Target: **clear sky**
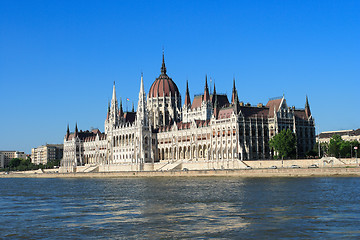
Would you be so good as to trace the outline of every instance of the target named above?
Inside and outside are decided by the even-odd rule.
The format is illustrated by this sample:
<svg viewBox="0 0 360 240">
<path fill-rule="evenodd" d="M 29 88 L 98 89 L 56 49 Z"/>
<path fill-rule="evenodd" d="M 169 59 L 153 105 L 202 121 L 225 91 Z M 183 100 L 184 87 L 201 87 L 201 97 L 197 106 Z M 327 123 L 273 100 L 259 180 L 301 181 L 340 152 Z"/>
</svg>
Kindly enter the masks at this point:
<svg viewBox="0 0 360 240">
<path fill-rule="evenodd" d="M 322 131 L 360 128 L 359 94 L 360 66 L 360 1 L 327 0 L 319 1 L 294 0 L 290 1 L 267 0 L 261 1 L 114 1 L 28 1 L 1 0 L 0 8 L 0 150 L 20 150 L 30 154 L 31 148 L 48 143 L 62 143 L 68 123 L 72 132 L 77 121 L 79 129 L 99 128 L 103 132 L 108 102 L 111 98 L 113 81 L 116 81 L 117 96 L 131 99 L 127 104 L 130 111 L 132 102 L 137 103 L 142 71 L 146 92 L 160 72 L 163 46 L 168 74 L 176 83 L 184 100 L 186 81 L 188 79 L 191 96 L 203 92 L 206 74 L 216 82 L 217 92 L 231 94 L 233 76 L 235 77 L 240 101 L 249 102 L 254 105 L 267 102 L 269 98 L 285 95 L 289 106 L 304 108 L 306 95 L 308 95 L 311 110 L 316 122 L 317 134 Z"/>
</svg>

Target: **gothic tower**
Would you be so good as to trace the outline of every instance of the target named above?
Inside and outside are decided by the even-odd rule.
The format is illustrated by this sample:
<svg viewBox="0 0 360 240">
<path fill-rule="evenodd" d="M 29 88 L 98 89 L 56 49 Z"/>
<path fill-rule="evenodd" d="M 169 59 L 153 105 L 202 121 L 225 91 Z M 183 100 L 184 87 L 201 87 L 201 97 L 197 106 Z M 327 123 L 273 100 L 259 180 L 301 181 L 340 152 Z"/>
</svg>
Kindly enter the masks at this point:
<svg viewBox="0 0 360 240">
<path fill-rule="evenodd" d="M 147 105 L 148 109 L 150 113 L 150 122 L 154 129 L 160 126 L 164 126 L 169 125 L 180 120 L 181 118 L 181 97 L 177 86 L 171 78 L 167 74 L 164 57 L 164 53 L 163 52 L 161 72 L 158 78 L 155 80 L 150 88 L 148 96 Z"/>
</svg>

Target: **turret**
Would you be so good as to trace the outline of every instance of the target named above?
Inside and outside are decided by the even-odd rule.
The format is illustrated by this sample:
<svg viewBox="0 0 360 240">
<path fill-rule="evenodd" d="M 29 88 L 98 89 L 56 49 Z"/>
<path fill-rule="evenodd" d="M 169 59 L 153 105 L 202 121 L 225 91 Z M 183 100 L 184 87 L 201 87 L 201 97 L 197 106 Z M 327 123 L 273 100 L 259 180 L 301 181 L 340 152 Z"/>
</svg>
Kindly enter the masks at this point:
<svg viewBox="0 0 360 240">
<path fill-rule="evenodd" d="M 306 117 L 309 119 L 311 117 L 311 113 L 310 108 L 308 101 L 308 97 L 306 96 L 305 111 Z"/>
<path fill-rule="evenodd" d="M 231 103 L 234 104 L 237 96 L 237 91 L 235 85 L 235 77 L 233 80 L 233 85 L 232 94 Z"/>
<path fill-rule="evenodd" d="M 214 109 L 213 114 L 216 119 L 218 116 L 218 110 L 219 112 L 218 106 L 218 102 L 217 95 L 215 95 L 214 105 Z"/>
<path fill-rule="evenodd" d="M 205 80 L 205 85 L 204 94 L 203 101 L 206 102 L 210 100 L 209 93 L 209 91 L 207 83 L 207 74 Z"/>
<path fill-rule="evenodd" d="M 185 101 L 184 104 L 186 106 L 190 106 L 191 104 L 190 94 L 189 93 L 188 82 L 187 80 L 186 87 Z"/>
<path fill-rule="evenodd" d="M 122 99 L 120 97 L 120 102 L 119 113 L 119 117 L 122 118 L 124 114 L 123 109 L 122 103 Z"/>
<path fill-rule="evenodd" d="M 66 141 L 67 141 L 70 135 L 69 124 L 67 126 Z"/>
<path fill-rule="evenodd" d="M 78 136 L 78 132 L 77 121 L 76 123 L 74 137 L 76 138 Z"/>
<path fill-rule="evenodd" d="M 112 96 L 110 109 L 109 116 L 109 120 L 110 120 L 112 125 L 117 125 L 119 117 L 118 104 L 116 96 L 115 81 L 114 82 L 113 87 L 113 91 Z"/>
<path fill-rule="evenodd" d="M 164 58 L 164 52 L 163 50 L 162 58 L 162 62 L 161 73 L 162 75 L 166 75 L 166 68 Z"/>
<path fill-rule="evenodd" d="M 212 104 L 215 108 L 215 104 L 216 92 L 215 81 L 214 83 L 213 92 L 212 100 Z"/>
<path fill-rule="evenodd" d="M 144 126 L 148 126 L 148 119 L 146 101 L 146 94 L 144 90 L 143 76 L 141 73 L 141 82 L 140 87 L 138 104 L 137 108 L 136 117 L 138 124 L 140 124 Z M 134 105 L 132 111 L 134 112 Z"/>
</svg>

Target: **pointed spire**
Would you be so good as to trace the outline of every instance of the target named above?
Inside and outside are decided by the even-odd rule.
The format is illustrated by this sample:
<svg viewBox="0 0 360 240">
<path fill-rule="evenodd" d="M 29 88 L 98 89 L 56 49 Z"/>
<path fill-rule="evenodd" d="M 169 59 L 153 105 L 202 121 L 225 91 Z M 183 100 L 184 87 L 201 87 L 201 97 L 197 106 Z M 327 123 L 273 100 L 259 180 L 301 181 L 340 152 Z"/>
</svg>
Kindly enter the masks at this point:
<svg viewBox="0 0 360 240">
<path fill-rule="evenodd" d="M 311 114 L 310 107 L 308 101 L 308 96 L 306 96 L 305 111 L 307 119 L 308 118 L 312 117 L 311 116 Z"/>
<path fill-rule="evenodd" d="M 123 111 L 122 100 L 120 97 L 120 102 L 119 113 L 120 119 L 123 115 Z"/>
<path fill-rule="evenodd" d="M 231 103 L 234 104 L 237 96 L 237 92 L 235 84 L 235 78 L 233 78 L 233 85 L 232 94 Z"/>
<path fill-rule="evenodd" d="M 205 85 L 204 94 L 203 101 L 205 101 L 205 102 L 210 100 L 208 87 L 207 80 L 207 76 L 206 74 L 205 81 Z"/>
<path fill-rule="evenodd" d="M 112 100 L 116 100 L 116 95 L 115 84 L 115 80 L 113 86 Z"/>
<path fill-rule="evenodd" d="M 234 102 L 234 106 L 235 114 L 238 114 L 240 105 L 239 102 L 238 96 L 236 92 L 236 96 Z"/>
<path fill-rule="evenodd" d="M 215 82 L 214 83 L 213 92 L 211 100 L 213 105 L 214 108 L 215 106 L 215 100 L 217 93 L 216 95 L 216 91 Z"/>
<path fill-rule="evenodd" d="M 162 57 L 162 61 L 161 74 L 166 75 L 166 70 L 164 56 L 164 51 L 163 49 Z"/>
<path fill-rule="evenodd" d="M 191 101 L 189 91 L 188 85 L 188 81 L 187 80 L 186 87 L 185 102 L 185 104 L 184 102 L 185 106 L 187 106 L 191 105 Z"/>
<path fill-rule="evenodd" d="M 216 119 L 218 116 L 218 102 L 217 95 L 215 95 L 214 108 L 213 114 L 215 117 Z"/>
<path fill-rule="evenodd" d="M 108 107 L 106 120 L 108 120 L 110 115 L 110 103 L 108 100 Z"/>
<path fill-rule="evenodd" d="M 134 102 L 132 102 L 132 111 L 130 112 L 135 112 L 134 107 Z"/>
<path fill-rule="evenodd" d="M 70 135 L 69 124 L 67 124 L 67 131 L 66 135 L 66 139 L 67 141 Z"/>
<path fill-rule="evenodd" d="M 143 73 L 141 73 L 141 81 L 140 92 L 143 93 L 144 93 L 144 88 L 143 77 Z"/>
<path fill-rule="evenodd" d="M 78 131 L 77 122 L 76 123 L 74 136 L 76 137 L 78 135 Z"/>
</svg>

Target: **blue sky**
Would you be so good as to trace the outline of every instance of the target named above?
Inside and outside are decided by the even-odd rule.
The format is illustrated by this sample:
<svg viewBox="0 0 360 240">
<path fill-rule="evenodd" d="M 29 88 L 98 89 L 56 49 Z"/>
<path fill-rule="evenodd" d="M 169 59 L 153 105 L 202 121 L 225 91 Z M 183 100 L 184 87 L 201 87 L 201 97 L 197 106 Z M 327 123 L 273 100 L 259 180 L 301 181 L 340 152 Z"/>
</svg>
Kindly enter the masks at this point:
<svg viewBox="0 0 360 240">
<path fill-rule="evenodd" d="M 147 91 L 160 72 L 163 46 L 168 74 L 176 82 L 184 100 L 186 81 L 188 79 L 191 96 L 203 92 L 205 75 L 214 79 L 218 92 L 231 94 L 232 80 L 235 76 L 240 100 L 255 105 L 260 102 L 266 104 L 269 98 L 285 95 L 288 105 L 303 108 L 307 94 L 318 132 L 322 131 L 360 128 L 360 119 L 358 87 L 360 75 L 360 1 L 272 1 L 90 1 L 24 1 L 2 0 L 0 4 L 0 130 L 0 150 L 20 150 L 30 153 L 31 148 L 47 143 L 62 143 L 68 122 L 72 131 L 77 121 L 80 129 L 100 128 L 103 132 L 108 101 L 111 97 L 113 81 L 116 81 L 117 96 L 130 99 L 128 106 L 130 111 L 132 101 L 137 102 L 141 71 L 144 75 L 144 83 Z"/>
</svg>

